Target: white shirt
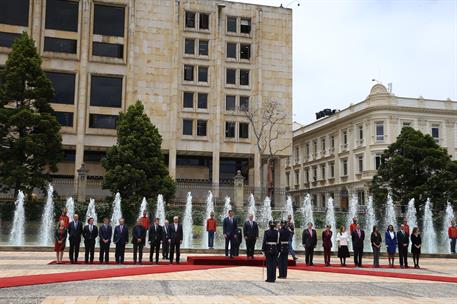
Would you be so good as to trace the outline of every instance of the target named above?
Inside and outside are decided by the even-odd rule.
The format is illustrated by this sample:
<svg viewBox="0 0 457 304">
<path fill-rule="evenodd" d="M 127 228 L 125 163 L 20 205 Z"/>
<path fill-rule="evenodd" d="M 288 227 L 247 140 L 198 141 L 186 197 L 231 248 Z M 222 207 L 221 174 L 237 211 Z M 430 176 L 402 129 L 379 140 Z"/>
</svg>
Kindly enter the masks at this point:
<svg viewBox="0 0 457 304">
<path fill-rule="evenodd" d="M 392 240 L 395 238 L 395 233 L 391 231 L 389 231 L 390 237 Z"/>
<path fill-rule="evenodd" d="M 175 223 L 174 225 L 176 233 L 178 230 L 178 224 Z"/>
<path fill-rule="evenodd" d="M 341 247 L 342 246 L 347 246 L 348 244 L 348 240 L 349 236 L 347 232 L 346 231 L 342 233 L 340 232 L 337 233 L 337 241 L 339 241 Z"/>
</svg>

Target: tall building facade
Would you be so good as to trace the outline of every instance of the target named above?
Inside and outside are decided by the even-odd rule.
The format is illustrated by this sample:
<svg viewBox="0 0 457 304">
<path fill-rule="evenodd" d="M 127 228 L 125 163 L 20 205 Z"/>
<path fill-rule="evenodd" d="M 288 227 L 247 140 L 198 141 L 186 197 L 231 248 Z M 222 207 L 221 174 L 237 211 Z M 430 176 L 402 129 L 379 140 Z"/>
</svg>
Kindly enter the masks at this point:
<svg viewBox="0 0 457 304">
<path fill-rule="evenodd" d="M 262 174 L 257 161 L 260 157 L 256 149 L 252 128 L 242 111 L 260 109 L 267 100 L 280 101 L 284 111 L 292 118 L 292 15 L 290 9 L 211 0 L 2 0 L 0 6 L 0 66 L 4 65 L 14 39 L 25 30 L 32 37 L 43 60 L 42 66 L 52 82 L 56 93 L 52 105 L 62 126 L 63 143 L 65 148 L 65 161 L 59 164 L 58 176 L 77 179 L 78 169 L 85 163 L 89 177 L 100 177 L 105 173 L 99 161 L 106 155 L 106 150 L 116 142 L 115 129 L 119 113 L 139 99 L 143 103 L 147 114 L 163 136 L 162 148 L 168 164 L 170 175 L 178 180 L 207 182 L 216 185 L 232 179 L 239 169 L 249 186 L 260 187 Z M 292 141 L 291 120 L 281 123 L 285 135 L 274 145 L 285 146 Z M 278 161 L 275 172 L 275 186 L 285 186 Z M 290 154 L 290 148 L 282 151 L 279 158 Z"/>
<path fill-rule="evenodd" d="M 326 200 L 330 197 L 334 197 L 336 208 L 343 210 L 348 209 L 348 201 L 352 195 L 357 195 L 360 204 L 365 204 L 369 194 L 369 185 L 381 161 L 381 155 L 386 148 L 395 141 L 404 126 L 412 127 L 426 134 L 430 134 L 438 144 L 446 148 L 453 159 L 457 159 L 457 102 L 449 100 L 436 100 L 417 98 L 398 97 L 391 93 L 381 84 L 377 84 L 372 87 L 369 95 L 365 100 L 312 123 L 295 129 L 293 133 L 293 151 L 291 157 L 286 160 L 285 168 L 286 188 L 296 204 L 300 204 L 306 194 L 310 194 L 316 209 L 324 211 Z"/>
</svg>

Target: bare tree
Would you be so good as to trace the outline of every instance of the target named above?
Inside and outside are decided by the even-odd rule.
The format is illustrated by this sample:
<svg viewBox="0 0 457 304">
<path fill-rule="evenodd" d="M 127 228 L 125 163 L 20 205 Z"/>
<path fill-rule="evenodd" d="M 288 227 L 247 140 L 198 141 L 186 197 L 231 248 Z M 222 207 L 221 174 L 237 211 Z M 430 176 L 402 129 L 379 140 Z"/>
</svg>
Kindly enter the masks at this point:
<svg viewBox="0 0 457 304">
<path fill-rule="evenodd" d="M 288 144 L 281 145 L 280 141 L 283 141 L 283 138 L 287 131 L 282 125 L 287 124 L 288 114 L 277 100 L 270 100 L 263 103 L 261 107 L 252 110 L 247 108 L 242 110 L 249 121 L 256 141 L 256 146 L 260 156 L 259 163 L 259 169 L 266 163 L 268 170 L 269 178 L 267 187 L 268 189 L 268 194 L 271 195 L 272 186 L 272 178 L 271 178 L 273 162 L 277 159 L 279 154 L 290 147 L 292 143 L 291 140 Z"/>
</svg>

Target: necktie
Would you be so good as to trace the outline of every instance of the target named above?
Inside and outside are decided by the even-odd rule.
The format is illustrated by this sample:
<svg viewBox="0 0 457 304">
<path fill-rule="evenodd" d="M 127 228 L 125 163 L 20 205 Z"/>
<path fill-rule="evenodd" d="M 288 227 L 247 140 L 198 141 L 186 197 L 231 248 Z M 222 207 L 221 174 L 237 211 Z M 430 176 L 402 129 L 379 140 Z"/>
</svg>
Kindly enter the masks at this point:
<svg viewBox="0 0 457 304">
<path fill-rule="evenodd" d="M 360 230 L 357 230 L 358 236 L 360 239 L 361 235 Z"/>
<path fill-rule="evenodd" d="M 123 227 L 121 224 L 120 229 L 121 234 L 122 233 Z"/>
<path fill-rule="evenodd" d="M 92 225 L 90 225 L 89 228 L 90 232 L 92 232 Z"/>
</svg>

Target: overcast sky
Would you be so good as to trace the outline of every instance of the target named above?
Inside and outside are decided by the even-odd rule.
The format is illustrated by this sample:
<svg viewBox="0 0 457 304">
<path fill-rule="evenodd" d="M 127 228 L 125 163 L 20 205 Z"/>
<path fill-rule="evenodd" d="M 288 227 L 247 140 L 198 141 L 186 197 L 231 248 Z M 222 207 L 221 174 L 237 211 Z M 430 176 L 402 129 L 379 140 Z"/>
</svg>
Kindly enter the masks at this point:
<svg viewBox="0 0 457 304">
<path fill-rule="evenodd" d="M 423 96 L 424 98 L 457 100 L 457 0 L 332 0 L 298 0 L 289 6 L 293 11 L 293 37 L 294 92 L 293 96 L 294 120 L 301 123 L 309 123 L 315 120 L 315 112 L 325 108 L 345 109 L 350 103 L 362 101 L 368 94 L 374 77 L 385 84 L 392 83 L 394 92 L 397 96 L 414 97 Z M 292 2 L 292 0 L 238 0 L 236 1 L 277 6 Z"/>
</svg>

